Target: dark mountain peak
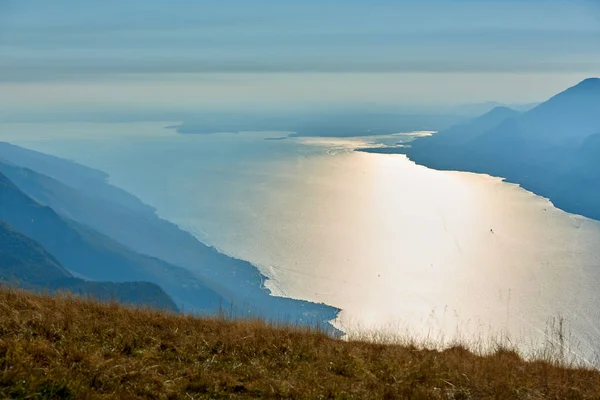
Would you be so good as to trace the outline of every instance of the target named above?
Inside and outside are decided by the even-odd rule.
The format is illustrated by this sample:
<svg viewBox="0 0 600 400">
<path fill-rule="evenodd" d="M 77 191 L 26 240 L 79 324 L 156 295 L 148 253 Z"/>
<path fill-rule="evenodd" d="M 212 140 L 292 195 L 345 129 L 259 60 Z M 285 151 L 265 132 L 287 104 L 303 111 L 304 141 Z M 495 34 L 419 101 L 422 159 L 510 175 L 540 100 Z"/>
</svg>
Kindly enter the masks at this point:
<svg viewBox="0 0 600 400">
<path fill-rule="evenodd" d="M 595 88 L 599 90 L 600 90 L 600 78 L 596 77 L 591 77 L 585 79 L 573 87 L 574 88 L 578 88 L 576 87 L 583 88 Z"/>
<path fill-rule="evenodd" d="M 537 107 L 532 110 L 534 110 L 549 104 L 561 102 L 573 102 L 575 97 L 580 97 L 582 100 L 592 95 L 596 99 L 600 99 L 600 78 L 587 78 L 579 83 L 557 94 L 544 103 L 542 103 Z"/>
<path fill-rule="evenodd" d="M 523 132 L 527 132 L 528 136 L 556 143 L 577 142 L 596 132 L 600 124 L 600 78 L 589 78 L 561 92 L 524 114 L 520 121 Z"/>
<path fill-rule="evenodd" d="M 579 83 L 559 93 L 548 101 L 556 99 L 568 99 L 570 100 L 575 97 L 584 98 L 591 96 L 597 99 L 600 99 L 600 78 L 587 78 Z"/>
</svg>

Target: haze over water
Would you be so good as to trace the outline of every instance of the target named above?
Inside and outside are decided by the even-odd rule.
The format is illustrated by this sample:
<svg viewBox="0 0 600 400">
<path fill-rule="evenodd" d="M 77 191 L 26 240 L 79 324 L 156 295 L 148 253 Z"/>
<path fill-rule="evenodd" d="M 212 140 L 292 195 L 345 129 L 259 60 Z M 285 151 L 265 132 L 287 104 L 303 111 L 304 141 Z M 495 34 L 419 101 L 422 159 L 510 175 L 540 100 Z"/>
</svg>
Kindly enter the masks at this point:
<svg viewBox="0 0 600 400">
<path fill-rule="evenodd" d="M 437 338 L 478 338 L 507 333 L 526 347 L 541 340 L 552 318 L 566 318 L 569 338 L 587 360 L 599 352 L 600 298 L 600 223 L 558 210 L 548 201 L 496 177 L 466 173 L 437 171 L 416 165 L 403 156 L 353 152 L 371 139 L 298 139 L 270 141 L 263 138 L 281 136 L 281 132 L 207 135 L 179 135 L 162 127 L 168 124 L 88 124 L 32 125 L 4 125 L 2 140 L 73 160 L 109 173 L 114 184 L 124 188 L 156 208 L 160 216 L 173 221 L 225 253 L 253 262 L 271 279 L 266 284 L 275 294 L 331 304 L 343 310 L 335 324 L 347 331 L 374 329 Z"/>
</svg>

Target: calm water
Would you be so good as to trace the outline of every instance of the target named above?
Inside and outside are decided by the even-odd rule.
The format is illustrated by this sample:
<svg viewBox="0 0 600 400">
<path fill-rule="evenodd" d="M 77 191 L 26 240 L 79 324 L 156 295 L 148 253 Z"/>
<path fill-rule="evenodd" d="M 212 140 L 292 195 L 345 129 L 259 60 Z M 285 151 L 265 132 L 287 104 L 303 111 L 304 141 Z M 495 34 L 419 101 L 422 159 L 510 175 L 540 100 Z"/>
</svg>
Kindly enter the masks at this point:
<svg viewBox="0 0 600 400">
<path fill-rule="evenodd" d="M 113 183 L 130 191 L 158 209 L 160 215 L 175 222 L 226 253 L 251 261 L 270 277 L 269 286 L 275 294 L 327 303 L 344 309 L 336 324 L 347 331 L 374 330 L 449 340 L 457 337 L 486 340 L 507 333 L 525 350 L 541 344 L 553 318 L 566 318 L 567 338 L 582 356 L 591 361 L 600 350 L 600 223 L 555 209 L 550 202 L 494 177 L 466 173 L 434 171 L 414 164 L 402 156 L 353 152 L 356 147 L 368 145 L 369 139 L 302 139 L 270 141 L 264 139 L 282 134 L 252 133 L 235 135 L 183 136 L 161 128 L 166 124 L 78 124 L 70 125 L 3 125 L 0 139 L 70 159 L 109 172 Z M 398 141 L 402 135 L 386 140 Z"/>
</svg>

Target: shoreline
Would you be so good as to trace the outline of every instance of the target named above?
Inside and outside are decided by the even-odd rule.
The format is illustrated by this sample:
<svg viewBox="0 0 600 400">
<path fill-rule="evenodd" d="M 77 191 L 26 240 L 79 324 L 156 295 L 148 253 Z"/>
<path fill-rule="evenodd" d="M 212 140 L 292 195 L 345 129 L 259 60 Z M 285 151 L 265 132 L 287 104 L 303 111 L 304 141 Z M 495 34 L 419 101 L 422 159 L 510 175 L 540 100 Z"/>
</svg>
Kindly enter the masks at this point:
<svg viewBox="0 0 600 400">
<path fill-rule="evenodd" d="M 411 146 L 383 146 L 381 147 L 358 148 L 353 151 L 373 154 L 396 155 L 405 155 L 407 159 L 416 164 L 433 170 L 440 171 L 459 172 L 486 175 L 500 179 L 504 182 L 516 185 L 522 189 L 544 199 L 548 200 L 554 207 L 569 214 L 595 221 L 600 221 L 600 217 L 594 217 L 597 212 L 583 210 L 577 207 L 565 204 L 558 199 L 553 195 L 553 191 L 549 188 L 546 192 L 537 190 L 543 186 L 536 188 L 534 184 L 522 181 L 522 180 L 500 175 L 483 169 L 471 168 L 462 168 L 455 166 L 442 167 L 422 160 L 417 156 L 411 154 Z"/>
<path fill-rule="evenodd" d="M 231 311 L 240 316 L 263 318 L 270 320 L 322 327 L 334 336 L 340 336 L 343 332 L 332 325 L 342 309 L 327 304 L 274 295 L 264 284 L 268 277 L 256 265 L 229 255 L 204 242 L 190 231 L 162 216 L 156 207 L 148 205 L 144 200 L 112 182 L 111 176 L 102 170 L 16 145 L 10 145 L 4 149 L 7 157 L 14 158 L 14 164 L 22 168 L 29 168 L 37 174 L 49 177 L 48 193 L 56 194 L 38 200 L 52 209 L 61 210 L 60 214 L 94 230 L 138 254 L 156 258 L 185 269 L 205 283 L 210 289 L 215 290 L 232 306 Z M 95 189 L 91 192 L 82 187 L 71 186 L 59 176 L 52 176 L 62 168 L 75 175 L 79 173 L 96 174 L 90 183 Z M 36 183 L 24 179 L 17 184 L 27 193 L 26 186 L 35 191 Z M 48 169 L 42 172 L 34 161 L 41 159 L 48 163 Z M 80 200 L 74 201 L 67 190 L 61 189 L 65 184 Z M 122 207 L 125 202 L 129 207 Z"/>
</svg>

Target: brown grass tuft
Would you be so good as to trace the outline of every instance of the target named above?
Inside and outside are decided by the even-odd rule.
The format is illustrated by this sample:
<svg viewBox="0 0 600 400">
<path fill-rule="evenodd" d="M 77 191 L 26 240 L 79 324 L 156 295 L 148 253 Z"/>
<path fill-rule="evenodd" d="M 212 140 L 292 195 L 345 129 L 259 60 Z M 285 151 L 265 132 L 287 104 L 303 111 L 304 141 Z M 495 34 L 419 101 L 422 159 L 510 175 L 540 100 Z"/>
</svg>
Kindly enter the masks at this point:
<svg viewBox="0 0 600 400">
<path fill-rule="evenodd" d="M 600 399 L 600 372 L 585 369 L 563 368 L 546 361 L 524 362 L 516 352 L 500 348 L 492 355 L 478 356 L 458 345 L 443 351 L 421 350 L 416 347 L 359 341 L 348 342 L 332 339 L 321 333 L 293 327 L 273 327 L 260 321 L 228 321 L 221 319 L 202 319 L 148 310 L 132 309 L 66 297 L 52 298 L 3 288 L 0 292 L 0 398 L 78 399 L 83 398 L 155 398 L 159 399 L 236 398 L 300 398 L 463 399 Z"/>
</svg>

